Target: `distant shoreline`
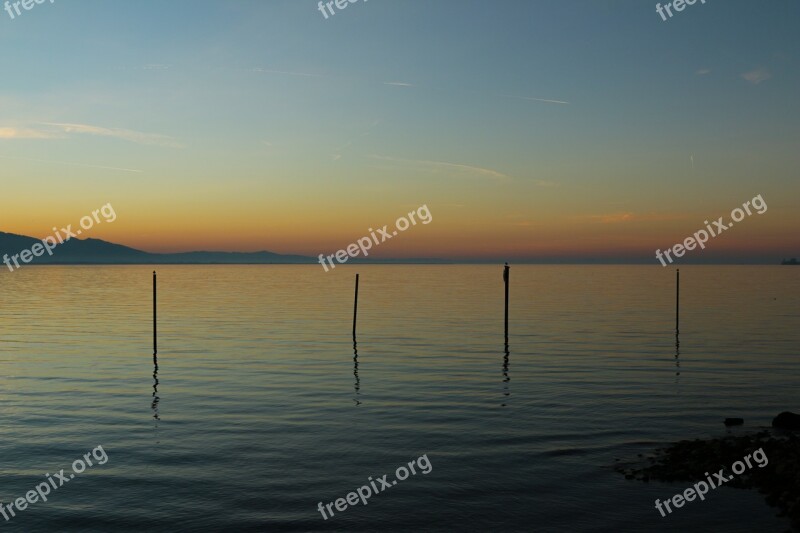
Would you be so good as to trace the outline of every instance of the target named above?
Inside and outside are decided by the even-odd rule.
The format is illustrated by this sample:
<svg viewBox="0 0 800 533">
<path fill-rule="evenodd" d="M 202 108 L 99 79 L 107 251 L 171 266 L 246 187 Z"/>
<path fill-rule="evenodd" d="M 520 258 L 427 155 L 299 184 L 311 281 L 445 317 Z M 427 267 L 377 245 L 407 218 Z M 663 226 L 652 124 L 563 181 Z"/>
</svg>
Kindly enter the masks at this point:
<svg viewBox="0 0 800 533">
<path fill-rule="evenodd" d="M 31 263 L 23 266 L 28 267 L 98 266 L 147 266 L 151 267 L 164 266 L 305 266 L 319 266 L 319 263 L 305 262 L 80 262 L 59 262 Z M 427 262 L 389 260 L 385 261 L 354 262 L 338 266 L 487 266 L 502 266 L 503 261 L 499 260 L 491 261 L 433 261 Z M 511 262 L 512 266 L 642 266 L 654 266 L 649 262 L 538 262 L 524 261 L 522 262 Z M 690 263 L 678 265 L 678 268 L 723 267 L 747 266 L 752 267 L 776 267 L 781 265 L 773 263 Z"/>
<path fill-rule="evenodd" d="M 214 252 L 204 251 L 169 253 L 154 253 L 96 239 L 84 239 L 72 238 L 59 245 L 52 257 L 45 255 L 23 266 L 46 266 L 171 265 L 277 265 L 281 264 L 304 265 L 319 265 L 317 257 L 261 251 L 255 252 Z M 346 264 L 355 265 L 501 265 L 508 260 L 511 264 L 550 265 L 658 265 L 649 256 L 627 260 L 595 258 L 576 259 L 570 258 L 548 258 L 516 259 L 512 257 L 502 257 L 486 259 L 449 259 L 420 257 L 377 259 L 350 259 Z M 0 258 L 5 254 L 12 255 L 31 248 L 42 240 L 32 237 L 0 232 Z M 706 261 L 688 262 L 672 266 L 777 265 L 775 258 L 755 259 L 734 258 L 728 259 L 718 259 L 710 258 Z M 781 264 L 799 264 L 784 258 Z"/>
</svg>

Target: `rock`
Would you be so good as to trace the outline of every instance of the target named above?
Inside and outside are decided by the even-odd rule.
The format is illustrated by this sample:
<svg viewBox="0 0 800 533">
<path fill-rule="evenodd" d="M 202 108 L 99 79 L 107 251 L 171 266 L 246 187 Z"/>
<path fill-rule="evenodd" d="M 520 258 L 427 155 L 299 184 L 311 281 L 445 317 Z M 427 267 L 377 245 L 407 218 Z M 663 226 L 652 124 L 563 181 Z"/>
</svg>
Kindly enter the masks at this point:
<svg viewBox="0 0 800 533">
<path fill-rule="evenodd" d="M 741 418 L 726 418 L 724 422 L 725 426 L 734 426 L 743 425 L 745 421 Z"/>
<path fill-rule="evenodd" d="M 772 420 L 772 426 L 777 428 L 793 430 L 800 430 L 800 415 L 790 412 L 782 412 Z"/>
<path fill-rule="evenodd" d="M 703 478 L 701 472 L 716 470 L 720 464 L 731 464 L 757 449 L 761 449 L 765 456 L 769 456 L 769 462 L 750 469 L 726 483 L 733 488 L 758 490 L 767 500 L 770 505 L 776 506 L 784 516 L 788 516 L 796 531 L 800 532 L 800 438 L 798 433 L 764 430 L 754 434 L 742 435 L 728 434 L 722 437 L 708 440 L 682 440 L 656 452 L 655 462 L 651 456 L 649 462 L 625 463 L 639 466 L 618 469 L 626 478 L 647 482 L 689 483 Z M 800 420 L 800 416 L 792 413 L 782 413 L 776 420 L 776 427 L 795 427 L 792 423 Z"/>
</svg>

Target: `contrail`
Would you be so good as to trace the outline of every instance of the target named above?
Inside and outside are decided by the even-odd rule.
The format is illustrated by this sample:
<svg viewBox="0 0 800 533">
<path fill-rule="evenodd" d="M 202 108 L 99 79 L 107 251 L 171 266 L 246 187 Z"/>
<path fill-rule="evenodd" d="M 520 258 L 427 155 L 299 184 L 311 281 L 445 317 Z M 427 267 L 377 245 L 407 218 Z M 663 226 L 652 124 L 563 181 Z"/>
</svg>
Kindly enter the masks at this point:
<svg viewBox="0 0 800 533">
<path fill-rule="evenodd" d="M 536 101 L 548 103 L 561 104 L 569 104 L 569 102 L 565 101 L 550 99 L 546 99 L 530 97 L 522 96 L 518 96 L 503 94 L 499 96 L 502 96 L 508 98 L 518 99 L 532 101 Z"/>
<path fill-rule="evenodd" d="M 125 172 L 142 173 L 142 170 L 113 167 L 85 164 L 77 163 L 72 163 L 57 161 L 42 159 L 37 159 L 20 157 L 0 155 L 0 158 L 8 159 L 12 159 L 36 162 L 41 162 L 72 166 L 101 169 L 121 171 Z"/>
</svg>

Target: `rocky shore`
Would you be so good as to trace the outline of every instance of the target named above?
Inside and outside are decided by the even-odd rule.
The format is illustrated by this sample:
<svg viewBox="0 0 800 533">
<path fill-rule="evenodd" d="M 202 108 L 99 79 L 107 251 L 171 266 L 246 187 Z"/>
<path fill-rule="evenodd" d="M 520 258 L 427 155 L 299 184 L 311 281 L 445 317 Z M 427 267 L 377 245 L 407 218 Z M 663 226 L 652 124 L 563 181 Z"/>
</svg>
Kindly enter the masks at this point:
<svg viewBox="0 0 800 533">
<path fill-rule="evenodd" d="M 725 486 L 748 489 L 756 489 L 764 495 L 768 504 L 777 508 L 780 516 L 788 516 L 795 530 L 800 531 L 800 437 L 790 431 L 780 428 L 773 422 L 774 429 L 741 436 L 729 436 L 708 440 L 684 440 L 656 450 L 652 457 L 642 457 L 639 464 L 617 462 L 615 470 L 625 475 L 627 479 L 643 481 L 686 482 L 688 487 L 697 482 L 706 480 L 708 476 L 724 468 L 726 478 L 732 478 L 725 482 Z M 731 469 L 733 464 L 760 449 L 769 461 L 762 466 L 752 461 L 752 468 L 746 468 L 741 474 L 735 474 Z"/>
</svg>

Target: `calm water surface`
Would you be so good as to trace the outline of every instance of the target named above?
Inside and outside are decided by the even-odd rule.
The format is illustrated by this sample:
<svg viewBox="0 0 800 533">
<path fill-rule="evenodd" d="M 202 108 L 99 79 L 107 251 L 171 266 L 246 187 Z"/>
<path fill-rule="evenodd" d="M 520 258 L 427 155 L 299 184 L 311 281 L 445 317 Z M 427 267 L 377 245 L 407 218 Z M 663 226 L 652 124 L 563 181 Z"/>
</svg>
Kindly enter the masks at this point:
<svg viewBox="0 0 800 533">
<path fill-rule="evenodd" d="M 787 526 L 756 492 L 722 488 L 662 519 L 652 502 L 670 497 L 687 486 L 627 481 L 612 470 L 615 458 L 632 458 L 673 440 L 724 435 L 725 416 L 744 416 L 747 432 L 768 424 L 775 413 L 800 406 L 798 342 L 800 334 L 800 269 L 787 267 L 682 267 L 680 354 L 674 334 L 674 270 L 653 266 L 512 266 L 509 350 L 504 350 L 502 266 L 341 266 L 326 275 L 319 266 L 159 266 L 159 352 L 156 371 L 152 354 L 151 267 L 131 267 L 27 267 L 0 278 L 0 501 L 10 502 L 99 445 L 110 459 L 76 478 L 0 526 L 3 531 L 310 531 L 314 530 L 531 531 L 785 531 Z M 425 453 L 434 467 L 427 476 L 420 473 L 326 521 L 316 509 L 383 475 Z M 351 338 L 354 273 L 361 273 L 357 347 Z"/>
</svg>

